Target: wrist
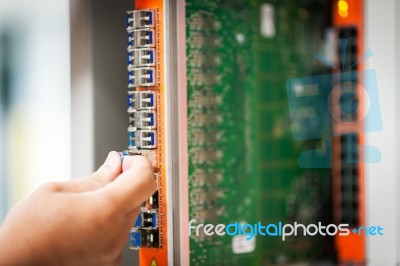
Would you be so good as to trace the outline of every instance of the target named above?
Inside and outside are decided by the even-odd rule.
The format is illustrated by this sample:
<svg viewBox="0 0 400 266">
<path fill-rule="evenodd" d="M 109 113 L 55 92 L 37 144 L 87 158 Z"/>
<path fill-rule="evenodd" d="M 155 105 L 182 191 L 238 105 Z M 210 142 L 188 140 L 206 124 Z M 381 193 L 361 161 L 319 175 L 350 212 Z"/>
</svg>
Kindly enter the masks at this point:
<svg viewBox="0 0 400 266">
<path fill-rule="evenodd" d="M 32 253 L 27 247 L 27 245 L 23 245 L 22 240 L 18 239 L 14 239 L 13 234 L 15 232 L 9 232 L 6 227 L 2 226 L 0 228 L 0 264 L 5 266 L 10 265 L 25 265 L 32 264 L 33 258 Z"/>
</svg>

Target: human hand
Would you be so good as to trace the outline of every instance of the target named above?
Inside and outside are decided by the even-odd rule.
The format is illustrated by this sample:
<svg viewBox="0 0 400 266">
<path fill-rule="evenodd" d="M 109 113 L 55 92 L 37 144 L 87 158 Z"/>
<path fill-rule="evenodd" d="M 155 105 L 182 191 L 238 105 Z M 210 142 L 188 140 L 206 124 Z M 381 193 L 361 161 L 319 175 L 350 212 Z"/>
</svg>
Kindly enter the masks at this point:
<svg viewBox="0 0 400 266">
<path fill-rule="evenodd" d="M 130 156 L 125 158 L 121 166 L 121 156 L 116 152 L 110 152 L 105 163 L 94 173 L 87 177 L 65 182 L 56 182 L 45 184 L 15 206 L 9 213 L 0 229 L 0 265 L 119 265 L 123 249 L 140 208 L 140 204 L 154 193 L 156 186 L 152 165 L 147 159 L 141 156 Z"/>
</svg>

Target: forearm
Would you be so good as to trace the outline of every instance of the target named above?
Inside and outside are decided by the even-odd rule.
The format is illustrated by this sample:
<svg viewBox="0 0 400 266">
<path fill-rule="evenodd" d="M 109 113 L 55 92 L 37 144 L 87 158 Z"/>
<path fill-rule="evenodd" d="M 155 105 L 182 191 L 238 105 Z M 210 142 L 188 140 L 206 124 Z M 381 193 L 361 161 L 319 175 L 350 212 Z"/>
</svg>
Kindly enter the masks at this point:
<svg viewBox="0 0 400 266">
<path fill-rule="evenodd" d="M 17 218 L 21 212 L 18 208 L 13 208 L 0 228 L 0 265 L 4 266 L 35 265 L 49 265 L 49 257 L 53 252 L 46 250 L 46 245 L 44 236 L 32 237 L 38 232 L 33 232 L 41 229 L 34 225 L 36 223 L 29 222 L 29 214 L 25 215 L 26 223 L 14 223 L 13 219 Z M 46 227 L 46 224 L 42 224 L 41 228 Z"/>
<path fill-rule="evenodd" d="M 120 154 L 111 152 L 104 165 L 97 171 L 88 177 L 73 182 L 51 183 L 43 185 L 13 208 L 9 213 L 0 228 L 0 266 L 53 265 L 69 265 L 102 266 L 119 265 L 129 231 L 136 218 L 140 204 L 154 193 L 156 186 L 153 169 L 150 162 L 142 156 L 134 156 L 125 158 L 122 166 Z"/>
</svg>

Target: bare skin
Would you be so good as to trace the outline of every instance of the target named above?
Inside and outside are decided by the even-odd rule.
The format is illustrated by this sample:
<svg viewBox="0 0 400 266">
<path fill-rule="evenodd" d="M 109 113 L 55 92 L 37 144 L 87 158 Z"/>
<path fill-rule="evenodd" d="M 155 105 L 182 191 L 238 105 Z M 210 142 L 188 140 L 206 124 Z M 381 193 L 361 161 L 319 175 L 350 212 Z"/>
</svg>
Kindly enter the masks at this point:
<svg viewBox="0 0 400 266">
<path fill-rule="evenodd" d="M 122 165 L 120 154 L 111 151 L 106 161 L 94 174 L 83 178 L 65 182 L 56 182 L 45 184 L 19 203 L 10 211 L 0 229 L 0 265 L 120 265 L 122 251 L 139 211 L 140 204 L 153 194 L 156 188 L 152 164 L 142 156 L 133 156 L 125 158 Z"/>
</svg>

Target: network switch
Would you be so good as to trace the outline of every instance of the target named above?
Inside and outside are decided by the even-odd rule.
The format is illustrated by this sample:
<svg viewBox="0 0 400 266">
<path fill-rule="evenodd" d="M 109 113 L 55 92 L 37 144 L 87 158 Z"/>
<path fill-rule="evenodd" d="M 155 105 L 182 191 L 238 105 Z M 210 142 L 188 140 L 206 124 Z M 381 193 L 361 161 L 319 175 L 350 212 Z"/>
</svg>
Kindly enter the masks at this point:
<svg viewBox="0 0 400 266">
<path fill-rule="evenodd" d="M 167 252 L 166 247 L 166 225 L 167 217 L 165 201 L 166 189 L 163 185 L 166 177 L 164 158 L 164 142 L 162 138 L 164 130 L 163 124 L 164 112 L 163 100 L 164 95 L 163 72 L 163 53 L 161 36 L 162 31 L 160 6 L 154 6 L 145 2 L 140 9 L 127 12 L 128 54 L 128 108 L 129 124 L 128 128 L 129 142 L 127 154 L 134 155 L 141 155 L 149 159 L 154 168 L 157 185 L 157 191 L 142 204 L 140 212 L 136 221 L 132 228 L 130 236 L 130 249 L 139 249 L 140 256 L 148 253 L 150 249 L 159 248 L 158 256 L 152 256 L 152 260 L 159 262 L 165 261 Z M 147 256 L 141 262 L 144 266 L 149 258 Z"/>
<path fill-rule="evenodd" d="M 170 20 L 176 10 L 175 2 L 138 0 L 134 2 L 138 9 L 127 13 L 128 51 L 128 79 L 129 154 L 138 154 L 149 158 L 155 168 L 158 190 L 141 205 L 141 212 L 131 231 L 130 243 L 132 249 L 139 249 L 140 265 L 238 265 L 319 264 L 319 259 L 326 258 L 327 263 L 364 263 L 363 239 L 353 235 L 354 243 L 337 238 L 306 238 L 301 236 L 291 239 L 289 246 L 273 238 L 256 237 L 256 246 L 239 251 L 234 248 L 237 238 L 214 238 L 203 235 L 197 237 L 185 235 L 187 224 L 176 218 L 187 210 L 185 218 L 195 219 L 199 222 L 229 223 L 238 218 L 247 223 L 255 223 L 259 220 L 298 221 L 304 223 L 329 222 L 344 222 L 356 227 L 363 222 L 363 168 L 343 161 L 362 159 L 363 153 L 357 148 L 364 138 L 358 131 L 339 135 L 333 143 L 333 170 L 320 168 L 316 169 L 299 167 L 298 155 L 305 151 L 329 147 L 336 123 L 329 118 L 320 120 L 324 132 L 317 138 L 294 139 L 288 116 L 288 99 L 285 84 L 288 78 L 331 74 L 332 69 L 314 61 L 315 55 L 324 47 L 335 47 L 331 40 L 326 40 L 323 33 L 339 24 L 331 21 L 332 11 L 338 9 L 328 0 L 310 4 L 308 0 L 250 1 L 243 0 L 231 1 L 193 0 L 179 1 L 182 5 L 176 22 Z M 353 16 L 361 17 L 359 1 L 347 1 L 354 12 L 340 19 L 346 21 L 336 37 L 349 39 L 349 49 L 352 54 L 346 60 L 345 67 L 359 57 L 362 46 L 358 45 L 363 36 L 360 25 Z M 357 89 L 350 86 L 347 90 L 356 96 L 348 111 L 336 116 L 347 123 L 360 119 L 361 112 L 353 112 L 362 98 Z M 309 104 L 304 116 L 306 121 L 314 121 L 318 110 L 313 110 L 315 105 Z M 170 54 L 171 46 L 184 52 Z M 358 258 L 349 256 L 352 250 L 358 252 Z M 184 126 L 178 126 L 177 119 L 184 120 Z M 185 67 L 175 69 L 169 66 L 181 65 Z M 173 192 L 183 193 L 176 198 Z M 341 57 L 333 52 L 332 57 Z M 172 94 L 170 88 L 176 85 Z"/>
</svg>

